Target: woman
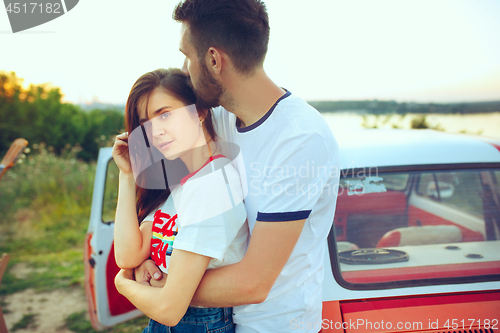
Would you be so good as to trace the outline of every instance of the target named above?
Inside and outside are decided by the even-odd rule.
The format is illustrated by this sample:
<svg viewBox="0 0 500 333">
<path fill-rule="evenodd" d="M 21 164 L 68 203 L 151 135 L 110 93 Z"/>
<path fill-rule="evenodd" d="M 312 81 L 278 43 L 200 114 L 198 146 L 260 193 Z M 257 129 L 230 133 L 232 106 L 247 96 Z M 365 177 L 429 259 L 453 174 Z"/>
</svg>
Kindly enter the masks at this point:
<svg viewBox="0 0 500 333">
<path fill-rule="evenodd" d="M 216 329 L 221 332 L 235 332 L 230 308 L 202 308 L 188 307 L 206 269 L 214 268 L 234 263 L 242 259 L 248 235 L 245 208 L 241 199 L 243 195 L 238 174 L 226 157 L 220 153 L 220 145 L 216 144 L 210 111 L 195 108 L 196 97 L 187 83 L 187 77 L 178 69 L 160 69 L 141 76 L 134 85 L 129 95 L 126 108 L 126 132 L 118 136 L 113 148 L 113 156 L 120 170 L 119 189 L 114 238 L 116 262 L 121 269 L 131 269 L 136 267 L 150 256 L 168 276 L 165 285 L 160 289 L 128 280 L 116 283 L 118 291 L 123 294 L 139 309 L 151 318 L 149 326 L 144 332 L 206 332 Z M 135 188 L 140 176 L 134 177 L 134 171 L 138 175 L 150 161 L 145 161 L 129 152 L 149 152 L 150 143 L 168 161 L 180 160 L 189 172 L 176 186 L 165 172 L 169 189 L 159 190 Z M 134 137 L 143 138 L 137 141 Z"/>
</svg>

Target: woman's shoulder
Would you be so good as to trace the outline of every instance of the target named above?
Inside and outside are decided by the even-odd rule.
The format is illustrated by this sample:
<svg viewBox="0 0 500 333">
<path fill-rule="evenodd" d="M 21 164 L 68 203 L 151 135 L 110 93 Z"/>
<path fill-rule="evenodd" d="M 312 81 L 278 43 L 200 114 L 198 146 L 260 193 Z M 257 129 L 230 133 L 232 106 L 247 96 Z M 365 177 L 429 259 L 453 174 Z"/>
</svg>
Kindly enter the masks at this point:
<svg viewBox="0 0 500 333">
<path fill-rule="evenodd" d="M 231 165 L 231 160 L 224 155 L 222 154 L 216 154 L 212 156 L 211 156 L 204 166 L 194 175 L 193 175 L 192 179 L 194 179 L 206 176 L 216 172 L 217 171 Z"/>
<path fill-rule="evenodd" d="M 172 190 L 171 196 L 170 194 L 167 199 L 157 207 L 152 210 L 141 222 L 140 225 L 145 222 L 154 222 L 155 216 L 157 213 L 159 214 L 167 212 L 171 212 L 173 204 L 172 200 L 174 192 L 176 192 L 177 186 Z"/>
<path fill-rule="evenodd" d="M 214 155 L 211 160 L 206 163 L 199 171 L 184 182 L 182 186 L 183 198 L 188 194 L 196 196 L 208 189 L 211 191 L 227 191 L 226 187 L 229 186 L 236 189 L 241 187 L 240 177 L 238 171 L 232 164 L 232 160 L 221 154 L 217 155 Z"/>
</svg>

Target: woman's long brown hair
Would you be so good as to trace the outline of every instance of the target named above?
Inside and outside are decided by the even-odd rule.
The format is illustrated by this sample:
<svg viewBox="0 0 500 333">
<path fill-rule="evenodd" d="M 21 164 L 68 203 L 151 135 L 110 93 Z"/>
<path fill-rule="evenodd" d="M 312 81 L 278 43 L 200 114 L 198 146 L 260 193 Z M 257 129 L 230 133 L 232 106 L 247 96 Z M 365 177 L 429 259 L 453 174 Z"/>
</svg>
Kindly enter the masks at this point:
<svg viewBox="0 0 500 333">
<path fill-rule="evenodd" d="M 141 125 L 139 121 L 138 108 L 139 101 L 143 98 L 147 101 L 152 91 L 157 87 L 161 87 L 186 105 L 196 104 L 196 97 L 193 91 L 187 82 L 188 78 L 180 69 L 173 68 L 167 69 L 158 69 L 147 73 L 141 76 L 134 84 L 129 94 L 125 109 L 125 127 L 127 132 L 131 134 L 133 130 Z M 137 199 L 136 208 L 139 223 L 141 223 L 145 217 L 167 200 L 170 193 L 170 189 L 160 190 L 148 189 L 142 188 L 136 185 L 136 195 Z M 205 119 L 203 123 L 212 139 L 215 140 L 215 132 L 212 121 L 211 111 L 197 108 L 198 114 Z M 172 161 L 164 160 L 165 163 L 182 163 L 179 167 L 185 167 L 181 161 Z"/>
</svg>

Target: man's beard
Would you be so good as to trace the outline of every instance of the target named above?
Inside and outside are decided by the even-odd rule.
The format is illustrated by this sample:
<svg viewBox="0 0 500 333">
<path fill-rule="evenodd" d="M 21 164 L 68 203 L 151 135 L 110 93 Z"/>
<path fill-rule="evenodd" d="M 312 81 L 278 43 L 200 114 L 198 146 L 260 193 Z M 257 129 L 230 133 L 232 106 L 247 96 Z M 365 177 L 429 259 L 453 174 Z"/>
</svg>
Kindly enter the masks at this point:
<svg viewBox="0 0 500 333">
<path fill-rule="evenodd" d="M 204 63 L 200 61 L 201 72 L 200 77 L 197 84 L 198 88 L 194 88 L 191 78 L 188 79 L 188 84 L 194 91 L 197 98 L 197 105 L 202 108 L 209 109 L 220 105 L 220 99 L 225 90 L 222 85 L 213 78 L 209 72 L 207 67 Z"/>
</svg>

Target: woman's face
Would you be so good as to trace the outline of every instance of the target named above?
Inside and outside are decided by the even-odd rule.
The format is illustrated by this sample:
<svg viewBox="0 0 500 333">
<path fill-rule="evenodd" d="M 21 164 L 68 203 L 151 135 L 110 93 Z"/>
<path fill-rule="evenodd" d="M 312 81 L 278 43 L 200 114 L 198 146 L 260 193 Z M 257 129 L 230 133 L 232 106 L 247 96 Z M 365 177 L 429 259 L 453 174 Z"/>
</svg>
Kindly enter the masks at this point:
<svg viewBox="0 0 500 333">
<path fill-rule="evenodd" d="M 140 122 L 145 126 L 146 130 L 152 137 L 153 144 L 167 159 L 172 160 L 180 157 L 186 163 L 184 159 L 185 153 L 196 147 L 202 146 L 206 143 L 198 114 L 194 105 L 187 106 L 164 89 L 159 87 L 152 91 L 147 104 L 145 98 L 139 100 L 138 109 Z"/>
</svg>

